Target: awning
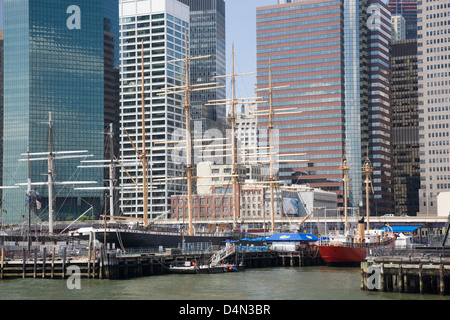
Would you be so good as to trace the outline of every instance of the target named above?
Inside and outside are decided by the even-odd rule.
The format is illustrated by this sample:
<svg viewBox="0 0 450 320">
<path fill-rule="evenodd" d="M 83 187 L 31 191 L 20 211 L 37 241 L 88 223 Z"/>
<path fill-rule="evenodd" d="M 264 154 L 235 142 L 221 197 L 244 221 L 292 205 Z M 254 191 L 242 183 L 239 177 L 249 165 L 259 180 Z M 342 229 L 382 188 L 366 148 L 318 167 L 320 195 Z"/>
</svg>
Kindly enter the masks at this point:
<svg viewBox="0 0 450 320">
<path fill-rule="evenodd" d="M 239 240 L 242 241 L 251 241 L 258 242 L 264 241 L 268 240 L 264 237 L 260 237 L 258 238 L 243 238 Z"/>
<path fill-rule="evenodd" d="M 267 241 L 317 241 L 318 239 L 317 237 L 311 234 L 307 233 L 277 233 L 267 238 Z"/>
<path fill-rule="evenodd" d="M 389 232 L 390 231 L 396 233 L 400 232 L 405 233 L 411 233 L 416 230 L 422 227 L 418 226 L 391 226 L 387 227 L 387 226 L 379 229 L 382 230 Z"/>
</svg>

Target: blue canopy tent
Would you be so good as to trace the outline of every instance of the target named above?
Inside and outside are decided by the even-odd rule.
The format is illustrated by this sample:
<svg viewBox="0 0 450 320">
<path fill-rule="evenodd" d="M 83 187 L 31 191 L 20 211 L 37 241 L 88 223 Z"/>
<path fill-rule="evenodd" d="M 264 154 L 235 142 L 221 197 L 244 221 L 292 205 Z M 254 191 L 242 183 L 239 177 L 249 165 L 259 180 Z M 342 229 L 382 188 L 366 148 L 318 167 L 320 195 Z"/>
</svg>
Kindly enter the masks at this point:
<svg viewBox="0 0 450 320">
<path fill-rule="evenodd" d="M 307 233 L 276 233 L 271 236 L 267 238 L 267 241 L 281 241 L 285 242 L 289 241 L 300 242 L 310 242 L 319 240 L 317 237 L 311 234 Z"/>
<path fill-rule="evenodd" d="M 390 232 L 399 233 L 411 233 L 420 228 L 422 228 L 419 226 L 386 226 L 384 227 L 379 229 L 379 230 L 383 230 L 387 232 L 392 231 Z"/>
</svg>

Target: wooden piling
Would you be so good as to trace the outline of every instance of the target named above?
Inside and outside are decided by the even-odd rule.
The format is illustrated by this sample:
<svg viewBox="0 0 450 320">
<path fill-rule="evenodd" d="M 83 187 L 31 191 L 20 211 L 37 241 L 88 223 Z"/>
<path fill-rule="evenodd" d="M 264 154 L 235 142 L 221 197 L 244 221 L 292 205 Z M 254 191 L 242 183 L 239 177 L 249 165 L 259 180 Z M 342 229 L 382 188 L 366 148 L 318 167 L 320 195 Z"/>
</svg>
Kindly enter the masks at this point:
<svg viewBox="0 0 450 320">
<path fill-rule="evenodd" d="M 4 265 L 4 257 L 5 251 L 4 253 L 4 248 L 2 248 L 1 251 L 1 262 L 0 269 L 1 267 L 0 274 L 0 278 L 3 279 Z"/>
<path fill-rule="evenodd" d="M 46 264 L 46 255 L 47 249 L 45 246 L 43 249 L 43 254 L 42 271 L 42 278 L 45 278 Z"/>
<path fill-rule="evenodd" d="M 33 278 L 36 278 L 37 276 L 37 251 L 35 248 L 34 253 L 34 258 L 33 273 Z"/>
<path fill-rule="evenodd" d="M 387 291 L 385 279 L 384 270 L 384 263 L 381 263 L 380 274 L 380 285 L 383 290 L 383 291 Z"/>
<path fill-rule="evenodd" d="M 52 254 L 51 269 L 51 276 L 50 276 L 52 280 L 54 278 L 54 274 L 55 260 L 55 247 L 52 247 Z"/>
<path fill-rule="evenodd" d="M 444 274 L 445 270 L 444 269 L 444 265 L 441 263 L 439 266 L 439 291 L 441 295 L 444 295 L 445 293 L 445 283 Z"/>
<path fill-rule="evenodd" d="M 26 249 L 24 248 L 22 249 L 23 259 L 23 265 L 22 269 L 23 273 L 23 278 L 27 277 L 26 276 Z"/>
<path fill-rule="evenodd" d="M 89 244 L 88 251 L 88 260 L 87 273 L 87 277 L 90 278 L 91 260 L 91 244 Z"/>
<path fill-rule="evenodd" d="M 400 293 L 403 292 L 404 288 L 404 283 L 403 272 L 402 265 L 400 264 L 398 269 L 397 282 L 398 290 Z"/>
<path fill-rule="evenodd" d="M 422 263 L 419 263 L 419 268 L 418 272 L 419 278 L 419 290 L 420 294 L 423 294 L 424 289 L 423 276 L 423 267 Z"/>
</svg>

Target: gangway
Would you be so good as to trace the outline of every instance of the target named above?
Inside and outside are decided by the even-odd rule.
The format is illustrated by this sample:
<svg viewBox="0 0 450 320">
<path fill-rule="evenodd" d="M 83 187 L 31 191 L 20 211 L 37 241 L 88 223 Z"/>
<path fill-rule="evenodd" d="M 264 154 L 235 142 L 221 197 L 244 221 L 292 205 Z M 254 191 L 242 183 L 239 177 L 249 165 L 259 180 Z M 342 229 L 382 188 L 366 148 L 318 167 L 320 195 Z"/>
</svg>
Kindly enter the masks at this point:
<svg viewBox="0 0 450 320">
<path fill-rule="evenodd" d="M 226 247 L 222 249 L 218 252 L 213 255 L 212 256 L 210 259 L 210 265 L 214 265 L 216 266 L 222 263 L 223 259 L 224 260 L 235 253 L 236 249 L 237 248 L 233 245 L 226 245 Z"/>
</svg>

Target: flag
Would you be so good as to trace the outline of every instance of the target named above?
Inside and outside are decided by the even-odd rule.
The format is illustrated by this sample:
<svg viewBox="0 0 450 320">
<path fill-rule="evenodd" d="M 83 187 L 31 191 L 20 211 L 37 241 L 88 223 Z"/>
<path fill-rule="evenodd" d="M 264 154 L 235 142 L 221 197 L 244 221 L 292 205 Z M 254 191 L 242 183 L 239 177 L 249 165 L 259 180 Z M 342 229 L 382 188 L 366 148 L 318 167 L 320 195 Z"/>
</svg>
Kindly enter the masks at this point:
<svg viewBox="0 0 450 320">
<path fill-rule="evenodd" d="M 37 210 L 41 209 L 41 198 L 38 193 L 37 195 L 36 193 L 36 206 Z"/>
</svg>

